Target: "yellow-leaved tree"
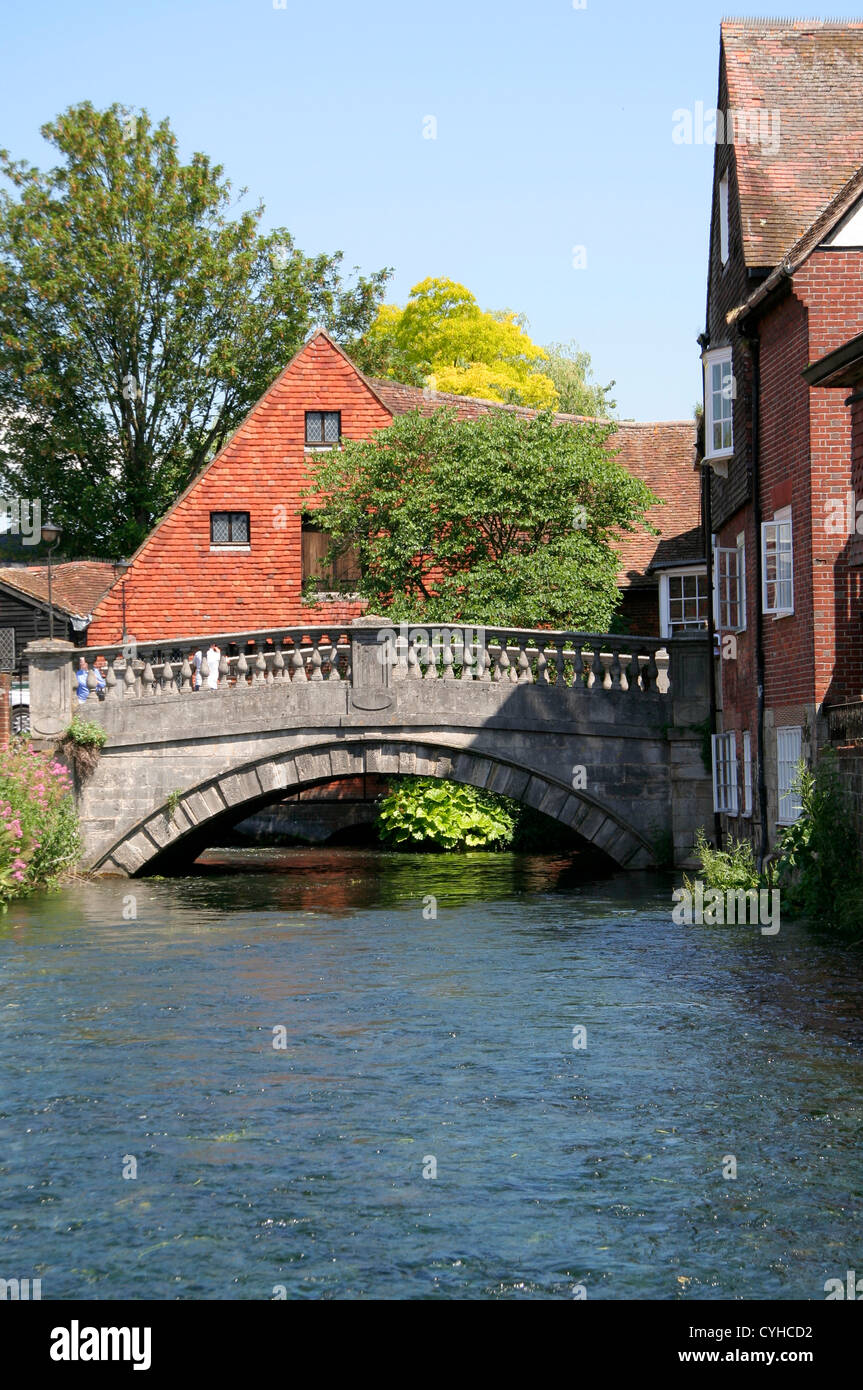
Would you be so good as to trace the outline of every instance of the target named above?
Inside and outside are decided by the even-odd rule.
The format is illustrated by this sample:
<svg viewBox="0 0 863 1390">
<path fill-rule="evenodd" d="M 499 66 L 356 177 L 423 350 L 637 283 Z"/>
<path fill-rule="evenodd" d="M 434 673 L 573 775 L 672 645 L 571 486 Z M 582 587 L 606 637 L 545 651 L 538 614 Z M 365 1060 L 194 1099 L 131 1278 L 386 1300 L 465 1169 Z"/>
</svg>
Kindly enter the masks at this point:
<svg viewBox="0 0 863 1390">
<path fill-rule="evenodd" d="M 511 311 L 485 311 L 480 308 L 473 294 L 464 286 L 448 279 L 428 278 L 413 287 L 406 306 L 383 305 L 365 335 L 348 349 L 358 364 L 368 375 L 381 376 L 442 391 L 540 408 L 556 408 L 560 400 L 553 379 L 542 370 L 549 355 L 529 338 L 518 315 Z"/>
</svg>

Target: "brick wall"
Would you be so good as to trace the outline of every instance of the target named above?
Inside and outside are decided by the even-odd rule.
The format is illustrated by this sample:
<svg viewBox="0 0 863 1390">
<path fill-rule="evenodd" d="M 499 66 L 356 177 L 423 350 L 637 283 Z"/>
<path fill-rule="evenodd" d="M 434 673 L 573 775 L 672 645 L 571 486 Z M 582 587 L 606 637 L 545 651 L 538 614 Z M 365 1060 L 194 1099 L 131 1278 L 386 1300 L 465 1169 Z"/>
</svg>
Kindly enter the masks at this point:
<svg viewBox="0 0 863 1390">
<path fill-rule="evenodd" d="M 650 587 L 631 586 L 623 590 L 618 615 L 625 625 L 625 631 L 641 636 L 658 636 L 660 628 L 658 585 Z"/>
<path fill-rule="evenodd" d="M 139 640 L 295 625 L 304 623 L 347 622 L 363 610 L 357 603 L 337 602 L 312 607 L 301 604 L 301 491 L 308 479 L 304 442 L 306 410 L 341 410 L 343 437 L 359 440 L 388 425 L 392 418 L 338 350 L 322 335 L 309 342 L 259 401 L 219 455 L 192 484 L 140 548 L 126 577 L 127 632 Z M 248 553 L 210 548 L 210 511 L 249 511 L 251 544 Z M 91 644 L 120 642 L 122 634 L 122 609 L 119 585 L 96 608 L 87 638 Z"/>
</svg>

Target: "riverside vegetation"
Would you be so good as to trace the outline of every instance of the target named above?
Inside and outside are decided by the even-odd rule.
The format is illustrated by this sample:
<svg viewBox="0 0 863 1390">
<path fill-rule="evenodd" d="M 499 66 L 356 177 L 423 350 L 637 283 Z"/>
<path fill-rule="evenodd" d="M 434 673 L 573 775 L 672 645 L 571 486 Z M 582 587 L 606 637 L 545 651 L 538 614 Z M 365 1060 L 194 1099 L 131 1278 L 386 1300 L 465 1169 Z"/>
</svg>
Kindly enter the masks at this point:
<svg viewBox="0 0 863 1390">
<path fill-rule="evenodd" d="M 17 741 L 0 754 L 0 911 L 5 911 L 9 901 L 40 888 L 53 886 L 78 860 L 80 852 L 77 818 L 71 794 L 71 778 L 67 769 L 50 754 L 38 752 L 23 741 Z"/>
<path fill-rule="evenodd" d="M 859 937 L 863 932 L 863 879 L 852 808 L 840 782 L 834 749 L 825 751 L 814 771 L 800 763 L 793 784 L 802 809 L 796 821 L 782 830 L 775 855 L 759 873 L 751 841 L 730 837 L 727 850 L 712 848 L 702 828 L 698 833 L 695 846 L 700 862 L 699 880 L 707 887 L 726 891 L 777 888 L 781 891 L 783 910 L 792 916 L 809 919 L 831 933 L 843 937 Z M 685 877 L 685 885 L 692 890 L 693 883 Z"/>
</svg>

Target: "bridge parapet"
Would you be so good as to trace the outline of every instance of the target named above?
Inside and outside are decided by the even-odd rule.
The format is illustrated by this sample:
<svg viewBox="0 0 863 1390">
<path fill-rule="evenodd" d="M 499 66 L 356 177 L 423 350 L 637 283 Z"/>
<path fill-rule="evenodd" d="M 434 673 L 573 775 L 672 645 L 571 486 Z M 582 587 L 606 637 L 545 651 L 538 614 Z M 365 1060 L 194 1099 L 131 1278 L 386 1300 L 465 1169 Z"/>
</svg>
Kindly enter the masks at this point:
<svg viewBox="0 0 863 1390">
<path fill-rule="evenodd" d="M 394 629 L 383 618 L 368 618 L 348 626 L 312 626 L 198 636 L 68 649 L 69 685 L 74 685 L 74 671 L 83 656 L 87 664 L 87 701 L 167 698 L 195 694 L 196 672 L 200 670 L 201 690 L 235 694 L 252 689 L 321 682 L 345 683 L 352 688 L 385 688 L 400 682 L 435 681 L 563 688 L 595 697 L 613 691 L 629 693 L 634 698 L 673 693 L 667 644 L 656 638 L 463 625 L 424 627 L 404 624 Z M 49 659 L 45 643 L 27 648 L 31 667 Z M 55 647 L 49 655 L 53 672 L 62 660 Z"/>
<path fill-rule="evenodd" d="M 62 643 L 30 644 L 31 718 L 35 743 L 54 746 L 76 709 L 102 724 L 108 737 L 94 775 L 76 787 L 87 867 L 103 872 L 143 872 L 170 845 L 195 846 L 219 824 L 315 782 L 361 773 L 439 775 L 498 790 L 556 817 L 630 868 L 652 861 L 661 838 L 672 837 L 676 862 L 686 862 L 695 828 L 710 815 L 710 776 L 701 759 L 710 657 L 705 639 L 677 641 L 509 628 L 394 629 L 375 617 L 346 627 L 314 626 L 78 649 Z M 87 662 L 86 699 L 78 703 L 74 673 L 82 655 Z M 201 651 L 202 690 L 194 691 L 195 652 Z M 206 652 L 219 648 L 211 670 Z"/>
</svg>

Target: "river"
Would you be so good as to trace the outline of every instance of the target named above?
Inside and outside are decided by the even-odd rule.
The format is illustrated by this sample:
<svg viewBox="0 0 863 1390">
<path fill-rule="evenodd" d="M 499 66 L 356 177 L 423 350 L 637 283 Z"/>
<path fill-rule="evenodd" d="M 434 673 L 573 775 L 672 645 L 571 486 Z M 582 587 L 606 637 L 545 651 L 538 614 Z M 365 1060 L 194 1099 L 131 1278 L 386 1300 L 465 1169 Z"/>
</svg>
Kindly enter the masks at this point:
<svg viewBox="0 0 863 1390">
<path fill-rule="evenodd" d="M 826 944 L 792 923 L 770 938 L 754 928 L 674 925 L 670 876 L 583 877 L 564 859 L 485 854 L 421 856 L 346 849 L 211 851 L 186 879 L 84 882 L 15 904 L 0 922 L 0 1278 L 42 1278 L 42 1299 L 352 1297 L 824 1299 L 824 1281 L 863 1268 L 863 1183 L 859 1152 L 863 1103 L 863 949 Z"/>
</svg>

